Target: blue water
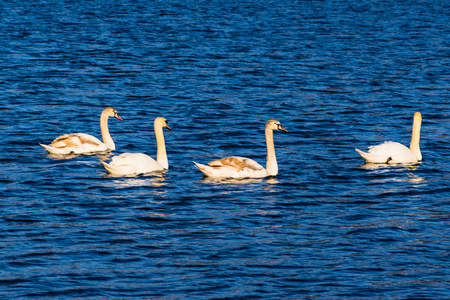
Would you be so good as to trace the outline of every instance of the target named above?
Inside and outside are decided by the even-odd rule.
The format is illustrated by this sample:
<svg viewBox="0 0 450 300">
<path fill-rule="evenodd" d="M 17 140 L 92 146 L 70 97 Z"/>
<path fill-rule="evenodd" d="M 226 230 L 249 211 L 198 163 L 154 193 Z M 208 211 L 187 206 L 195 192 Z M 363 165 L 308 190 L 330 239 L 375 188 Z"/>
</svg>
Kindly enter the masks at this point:
<svg viewBox="0 0 450 300">
<path fill-rule="evenodd" d="M 0 43 L 0 141 L 0 297 L 5 299 L 22 298 L 72 298 L 239 299 L 258 298 L 275 299 L 450 298 L 450 228 L 450 74 L 450 4 L 446 1 L 205 1 L 193 3 L 184 1 L 15 1 L 1 2 Z M 83 132 L 100 137 L 99 114 L 106 105 L 115 107 L 125 122 L 110 119 L 109 127 L 119 153 L 142 152 L 156 157 L 153 120 L 162 115 L 173 129 L 165 132 L 170 168 L 163 174 L 109 177 L 99 162 L 110 155 L 78 156 L 66 159 L 51 157 L 39 146 L 64 133 Z M 191 161 L 204 162 L 230 155 L 247 156 L 265 165 L 264 123 L 270 119 L 278 119 L 290 133 L 275 132 L 274 138 L 279 167 L 279 176 L 255 180 L 215 181 L 204 179 Z M 422 112 L 421 147 L 424 161 L 417 165 L 368 167 L 354 150 L 390 140 L 409 145 L 413 113 Z"/>
</svg>

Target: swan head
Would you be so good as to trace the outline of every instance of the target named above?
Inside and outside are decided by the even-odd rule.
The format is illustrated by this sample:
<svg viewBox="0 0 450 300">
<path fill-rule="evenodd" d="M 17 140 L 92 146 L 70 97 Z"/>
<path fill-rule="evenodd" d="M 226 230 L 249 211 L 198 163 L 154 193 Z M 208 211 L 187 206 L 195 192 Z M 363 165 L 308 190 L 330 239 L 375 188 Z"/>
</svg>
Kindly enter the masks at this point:
<svg viewBox="0 0 450 300">
<path fill-rule="evenodd" d="M 280 130 L 286 132 L 288 132 L 281 124 L 279 121 L 275 120 L 269 120 L 266 124 L 265 128 L 267 129 L 274 130 Z"/>
<path fill-rule="evenodd" d="M 165 118 L 161 117 L 159 117 L 155 119 L 154 126 L 155 128 L 159 127 L 162 128 L 166 128 L 170 130 L 171 130 L 171 129 L 168 124 L 168 122 Z"/>
<path fill-rule="evenodd" d="M 421 113 L 419 112 L 415 112 L 414 116 L 414 120 L 421 121 L 422 119 Z"/>
<path fill-rule="evenodd" d="M 122 121 L 124 120 L 118 115 L 118 114 L 116 109 L 112 107 L 106 107 L 103 112 L 103 114 L 105 114 L 109 117 L 113 117 Z"/>
</svg>

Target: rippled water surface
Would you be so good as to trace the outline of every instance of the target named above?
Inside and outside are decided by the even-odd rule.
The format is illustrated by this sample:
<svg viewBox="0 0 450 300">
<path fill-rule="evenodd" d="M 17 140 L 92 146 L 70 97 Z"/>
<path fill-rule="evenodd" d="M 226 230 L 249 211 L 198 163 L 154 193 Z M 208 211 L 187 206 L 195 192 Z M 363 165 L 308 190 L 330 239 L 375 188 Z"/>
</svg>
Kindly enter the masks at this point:
<svg viewBox="0 0 450 300">
<path fill-rule="evenodd" d="M 449 298 L 450 228 L 450 145 L 449 5 L 447 1 L 313 1 L 206 1 L 194 3 L 182 1 L 94 1 L 78 3 L 67 1 L 10 1 L 2 4 L 0 28 L 1 150 L 0 188 L 1 206 L 0 233 L 0 297 L 5 298 L 220 298 L 256 298 L 279 299 L 314 298 Z M 141 152 L 157 156 L 152 120 L 162 115 L 173 129 L 165 132 L 170 168 L 166 173 L 126 177 L 108 177 L 100 162 L 111 154 L 57 158 L 48 156 L 38 143 L 49 143 L 62 133 L 83 132 L 100 137 L 99 114 L 106 105 L 115 107 L 125 122 L 110 118 L 109 127 L 118 149 L 114 153 Z M 204 162 L 230 155 L 248 156 L 265 165 L 264 123 L 270 119 L 278 119 L 290 133 L 274 132 L 279 171 L 277 177 L 254 180 L 218 181 L 204 179 L 191 161 Z M 421 136 L 422 164 L 368 167 L 354 150 L 390 140 L 409 145 L 413 113 L 420 110 L 423 117 Z"/>
</svg>

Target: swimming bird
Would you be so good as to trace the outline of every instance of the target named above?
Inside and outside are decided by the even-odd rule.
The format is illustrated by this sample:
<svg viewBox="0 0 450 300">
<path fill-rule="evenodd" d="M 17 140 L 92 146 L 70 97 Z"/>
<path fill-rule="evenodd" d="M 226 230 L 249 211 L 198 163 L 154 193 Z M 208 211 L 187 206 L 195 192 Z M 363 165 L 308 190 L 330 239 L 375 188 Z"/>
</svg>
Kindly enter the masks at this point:
<svg viewBox="0 0 450 300">
<path fill-rule="evenodd" d="M 419 145 L 420 137 L 420 133 L 422 118 L 420 112 L 416 112 L 414 116 L 410 146 L 409 148 L 404 145 L 397 142 L 393 142 L 389 141 L 379 145 L 369 147 L 369 152 L 364 152 L 358 149 L 354 149 L 362 156 L 366 163 L 390 164 L 401 163 L 414 163 L 422 160 L 422 156 Z"/>
<path fill-rule="evenodd" d="M 207 166 L 199 163 L 194 162 L 195 166 L 206 176 L 216 178 L 260 178 L 268 176 L 274 176 L 278 174 L 278 167 L 276 159 L 273 137 L 273 130 L 280 130 L 285 132 L 289 132 L 281 125 L 280 121 L 270 120 L 265 124 L 265 132 L 267 151 L 267 157 L 266 168 L 263 167 L 255 161 L 248 158 L 235 156 L 227 157 L 209 162 Z"/>
<path fill-rule="evenodd" d="M 141 153 L 124 153 L 118 156 L 112 157 L 111 163 L 106 163 L 102 161 L 102 163 L 108 173 L 115 175 L 131 175 L 165 170 L 169 168 L 168 161 L 163 133 L 163 128 L 171 129 L 168 125 L 168 123 L 166 119 L 162 117 L 157 117 L 154 122 L 154 128 L 157 144 L 157 157 L 156 161 L 148 155 Z"/>
<path fill-rule="evenodd" d="M 116 150 L 115 144 L 109 132 L 108 125 L 108 117 L 114 117 L 122 121 L 123 120 L 118 114 L 115 108 L 111 107 L 106 107 L 102 112 L 100 118 L 100 125 L 102 138 L 103 142 L 91 135 L 83 133 L 64 134 L 56 138 L 50 145 L 40 144 L 43 148 L 51 154 L 63 155 L 72 154 L 77 154 L 108 151 L 108 150 Z"/>
</svg>

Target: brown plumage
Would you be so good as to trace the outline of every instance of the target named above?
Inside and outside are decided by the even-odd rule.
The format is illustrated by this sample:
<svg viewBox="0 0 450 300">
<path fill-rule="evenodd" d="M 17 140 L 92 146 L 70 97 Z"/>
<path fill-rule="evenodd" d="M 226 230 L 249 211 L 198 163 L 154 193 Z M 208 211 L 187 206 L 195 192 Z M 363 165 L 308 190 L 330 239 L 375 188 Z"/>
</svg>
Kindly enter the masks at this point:
<svg viewBox="0 0 450 300">
<path fill-rule="evenodd" d="M 267 151 L 266 168 L 263 167 L 255 161 L 251 159 L 243 157 L 231 156 L 209 162 L 208 165 L 205 165 L 194 162 L 195 166 L 206 176 L 216 178 L 260 178 L 268 176 L 274 176 L 278 174 L 278 165 L 276 159 L 273 137 L 273 131 L 276 130 L 287 131 L 278 120 L 269 120 L 265 126 L 265 132 Z"/>
<path fill-rule="evenodd" d="M 77 147 L 83 144 L 91 144 L 97 146 L 101 144 L 101 142 L 86 138 L 82 135 L 76 134 L 66 134 L 68 135 L 63 135 L 57 138 L 52 142 L 51 146 L 55 147 L 56 148 Z"/>
<path fill-rule="evenodd" d="M 255 163 L 252 159 L 251 164 L 249 159 L 245 158 L 235 157 L 226 157 L 221 159 L 212 161 L 208 163 L 208 165 L 214 168 L 220 168 L 225 166 L 233 168 L 235 168 L 237 172 L 244 170 L 244 168 L 248 168 L 254 170 L 259 170 L 263 167 L 259 165 L 255 165 Z"/>
</svg>

